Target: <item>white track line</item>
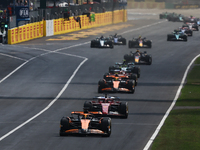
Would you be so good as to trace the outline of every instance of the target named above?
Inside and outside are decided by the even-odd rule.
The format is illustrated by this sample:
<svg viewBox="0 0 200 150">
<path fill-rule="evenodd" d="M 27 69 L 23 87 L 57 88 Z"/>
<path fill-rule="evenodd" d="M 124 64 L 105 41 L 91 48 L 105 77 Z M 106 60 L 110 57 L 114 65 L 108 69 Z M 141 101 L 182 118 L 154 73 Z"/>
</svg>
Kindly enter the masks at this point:
<svg viewBox="0 0 200 150">
<path fill-rule="evenodd" d="M 25 125 L 30 122 L 37 117 L 43 113 L 51 107 L 60 97 L 67 88 L 71 81 L 74 77 L 78 71 L 81 66 L 89 59 L 85 58 L 79 65 L 73 73 L 72 75 L 65 85 L 62 89 L 58 94 L 55 99 L 51 101 L 47 107 L 46 107 L 41 111 L 26 121 L 9 132 L 0 138 L 0 141 L 2 141 L 2 140 L 10 135 L 16 131 L 21 128 Z"/>
<path fill-rule="evenodd" d="M 1 80 L 0 83 L 2 83 L 4 81 L 13 74 L 26 64 L 31 61 L 39 57 L 52 53 L 56 53 L 64 55 L 66 55 L 79 58 L 84 59 L 79 65 L 73 73 L 72 75 L 67 82 L 60 92 L 58 94 L 55 99 L 54 99 L 49 103 L 47 107 L 46 107 L 38 113 L 32 117 L 15 128 L 6 134 L 1 137 L 0 136 L 0 141 L 1 141 L 16 131 L 21 128 L 28 123 L 43 113 L 51 107 L 60 97 L 67 88 L 71 81 L 74 77 L 80 68 L 88 59 L 88 58 L 76 55 L 64 53 L 58 52 L 59 51 L 67 49 L 74 47 L 80 46 L 88 43 L 82 43 L 84 44 L 79 44 L 68 47 L 62 48 L 63 49 L 58 49 L 54 51 L 50 51 L 42 49 L 36 49 L 39 50 L 49 51 L 46 53 L 44 53 L 32 58 L 28 60 L 18 67 L 8 75 Z"/>
<path fill-rule="evenodd" d="M 76 55 L 64 53 L 59 52 L 57 51 L 65 50 L 71 48 L 76 47 L 90 43 L 90 41 L 88 42 L 83 43 L 75 45 L 74 45 L 67 47 L 66 47 L 52 51 L 46 50 L 47 49 L 33 48 L 28 47 L 26 48 L 32 49 L 45 51 L 49 51 L 46 53 L 44 53 L 32 58 L 28 60 L 13 71 L 3 79 L 0 82 L 0 83 L 7 79 L 10 76 L 17 71 L 26 64 L 36 58 L 52 53 L 57 53 L 72 56 L 80 58 L 81 58 L 85 59 L 81 62 L 72 75 L 65 85 L 56 97 L 56 98 L 49 103 L 50 104 L 38 113 L 29 119 L 12 130 L 6 134 L 1 137 L 0 136 L 0 141 L 1 141 L 16 131 L 21 128 L 25 125 L 30 122 L 37 117 L 43 113 L 51 107 L 59 98 L 67 88 L 71 81 L 74 77 L 78 71 L 81 66 L 88 60 L 88 58 Z M 137 30 L 139 30 L 143 28 L 155 25 L 161 23 L 165 22 L 163 21 L 161 22 L 160 22 L 145 26 L 125 32 L 121 33 L 123 34 Z M 14 45 L 14 46 L 18 47 L 15 45 Z"/>
<path fill-rule="evenodd" d="M 16 59 L 22 60 L 23 61 L 27 61 L 27 60 L 17 57 L 11 55 L 0 53 L 0 55 L 6 56 L 9 57 Z"/>
<path fill-rule="evenodd" d="M 149 27 L 155 25 L 166 22 L 168 20 L 164 20 L 164 21 L 157 22 L 149 25 L 144 26 L 134 29 L 126 31 L 120 34 L 123 34 L 131 32 L 138 30 L 142 30 L 141 29 Z"/>
<path fill-rule="evenodd" d="M 178 89 L 174 99 L 171 105 L 163 117 L 160 123 L 153 134 L 150 139 L 146 145 L 143 150 L 148 150 L 150 147 L 152 143 L 156 137 L 164 123 L 169 114 L 173 108 L 180 94 L 181 90 L 183 86 L 189 70 L 192 65 L 197 58 L 200 57 L 200 54 L 198 55 L 191 61 L 186 70 L 183 77 L 180 85 Z"/>
</svg>

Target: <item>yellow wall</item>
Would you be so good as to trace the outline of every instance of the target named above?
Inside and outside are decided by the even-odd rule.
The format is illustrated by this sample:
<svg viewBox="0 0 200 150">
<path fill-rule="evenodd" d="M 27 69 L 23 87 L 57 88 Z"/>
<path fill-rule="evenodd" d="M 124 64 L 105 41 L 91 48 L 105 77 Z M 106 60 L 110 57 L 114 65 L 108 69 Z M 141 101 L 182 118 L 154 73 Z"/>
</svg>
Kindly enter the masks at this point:
<svg viewBox="0 0 200 150">
<path fill-rule="evenodd" d="M 81 20 L 81 27 L 80 29 L 79 23 L 75 21 L 73 17 L 72 18 L 71 16 L 69 21 L 66 21 L 62 18 L 53 20 L 54 28 L 54 35 L 62 34 L 70 32 L 77 31 L 82 29 L 86 29 L 90 28 L 95 27 L 112 24 L 113 23 L 126 22 L 127 20 L 127 11 L 125 10 L 117 10 L 113 12 L 111 12 L 99 13 L 95 14 L 95 22 L 90 22 L 89 19 L 86 15 L 80 16 Z M 40 22 L 32 23 L 18 27 L 8 30 L 8 44 L 14 44 L 24 42 L 29 40 L 46 36 L 46 21 L 42 21 Z"/>
</svg>

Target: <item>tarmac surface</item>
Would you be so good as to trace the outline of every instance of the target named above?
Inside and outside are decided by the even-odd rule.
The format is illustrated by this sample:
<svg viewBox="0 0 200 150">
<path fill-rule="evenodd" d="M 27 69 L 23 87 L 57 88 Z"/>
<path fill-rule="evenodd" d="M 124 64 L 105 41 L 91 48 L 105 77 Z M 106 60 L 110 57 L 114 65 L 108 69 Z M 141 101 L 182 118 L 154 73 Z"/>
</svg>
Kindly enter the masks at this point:
<svg viewBox="0 0 200 150">
<path fill-rule="evenodd" d="M 18 150 L 52 150 L 63 149 L 88 150 L 93 149 L 100 150 L 104 149 L 108 150 L 139 150 L 143 149 L 157 127 L 166 111 L 169 107 L 175 96 L 187 66 L 194 57 L 200 53 L 199 44 L 200 33 L 197 30 L 192 37 L 188 37 L 188 42 L 167 42 L 167 34 L 183 24 L 180 22 L 169 22 L 166 20 L 159 20 L 158 14 L 166 10 L 128 10 L 129 22 L 111 25 L 79 31 L 62 35 L 41 38 L 15 45 L 0 45 L 0 128 L 0 149 L 7 150 L 13 149 Z M 120 97 L 122 101 L 127 101 L 129 106 L 129 115 L 127 119 L 112 119 L 112 132 L 109 138 L 98 136 L 75 136 L 59 137 L 59 123 L 62 116 L 69 116 L 72 111 L 82 111 L 84 101 L 91 100 L 94 96 L 103 95 L 97 93 L 97 84 L 99 80 L 103 78 L 103 74 L 108 72 L 108 67 L 123 60 L 123 55 L 137 49 L 129 49 L 128 46 L 116 46 L 112 49 L 90 48 L 90 41 L 96 37 L 102 35 L 108 36 L 115 33 L 120 34 L 128 40 L 141 35 L 153 41 L 152 49 L 139 49 L 152 55 L 153 61 L 152 65 L 141 65 L 141 76 L 138 81 L 138 85 L 134 94 L 120 93 L 108 94 Z M 169 10 L 179 13 L 183 13 L 187 15 L 199 15 L 197 10 Z"/>
</svg>

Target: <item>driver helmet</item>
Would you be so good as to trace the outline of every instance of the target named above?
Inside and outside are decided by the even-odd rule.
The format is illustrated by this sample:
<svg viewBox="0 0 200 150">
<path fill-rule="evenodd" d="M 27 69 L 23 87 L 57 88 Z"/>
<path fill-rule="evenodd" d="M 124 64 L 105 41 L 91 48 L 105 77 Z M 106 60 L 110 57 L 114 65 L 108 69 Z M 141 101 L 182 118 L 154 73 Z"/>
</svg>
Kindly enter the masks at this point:
<svg viewBox="0 0 200 150">
<path fill-rule="evenodd" d="M 137 49 L 136 52 L 139 53 L 141 52 Z"/>
<path fill-rule="evenodd" d="M 179 32 L 179 30 L 175 29 L 174 32 Z"/>
<path fill-rule="evenodd" d="M 123 64 L 125 64 L 126 63 L 126 59 L 123 59 Z"/>
<path fill-rule="evenodd" d="M 114 78 L 114 81 L 118 81 L 120 79 L 118 78 Z"/>
<path fill-rule="evenodd" d="M 88 116 L 84 114 L 82 117 L 82 119 L 86 119 L 87 117 Z"/>
</svg>

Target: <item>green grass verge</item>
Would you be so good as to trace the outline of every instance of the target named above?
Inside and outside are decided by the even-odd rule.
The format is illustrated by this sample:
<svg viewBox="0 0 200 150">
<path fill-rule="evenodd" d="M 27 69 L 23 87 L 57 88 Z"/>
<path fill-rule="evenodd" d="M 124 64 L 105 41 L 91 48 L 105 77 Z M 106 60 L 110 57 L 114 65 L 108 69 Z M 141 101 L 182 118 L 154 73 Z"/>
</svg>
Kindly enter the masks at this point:
<svg viewBox="0 0 200 150">
<path fill-rule="evenodd" d="M 200 57 L 199 57 L 195 60 L 195 64 L 200 64 Z"/>
<path fill-rule="evenodd" d="M 170 113 L 159 133 L 152 145 L 151 150 L 200 150 L 200 109 L 175 109 L 170 112 Z M 181 91 L 181 94 L 175 105 L 176 106 L 200 106 L 200 66 L 196 65 L 198 66 L 194 66 L 190 72 L 187 77 L 187 82 Z M 195 64 L 200 64 L 200 58 L 198 58 L 195 62 Z"/>
<path fill-rule="evenodd" d="M 188 74 L 187 78 L 187 82 L 186 84 L 181 91 L 181 94 L 178 100 L 177 101 L 176 106 L 200 106 L 200 66 L 194 66 L 189 74 Z"/>
<path fill-rule="evenodd" d="M 191 110 L 172 110 L 169 116 L 166 120 L 164 125 L 153 143 L 151 150 L 199 150 L 200 148 L 200 116 L 200 109 L 193 109 Z"/>
</svg>

